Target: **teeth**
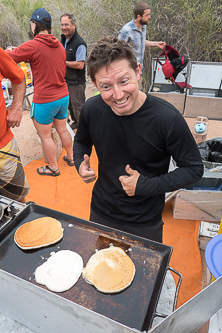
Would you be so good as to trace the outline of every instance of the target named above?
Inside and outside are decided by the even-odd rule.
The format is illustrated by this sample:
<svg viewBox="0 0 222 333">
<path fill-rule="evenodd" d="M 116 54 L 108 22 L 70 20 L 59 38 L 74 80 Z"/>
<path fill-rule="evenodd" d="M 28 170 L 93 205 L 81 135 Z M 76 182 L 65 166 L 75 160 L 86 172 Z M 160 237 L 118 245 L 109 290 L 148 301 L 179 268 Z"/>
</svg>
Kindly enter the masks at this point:
<svg viewBox="0 0 222 333">
<path fill-rule="evenodd" d="M 119 105 L 125 103 L 127 101 L 127 97 L 126 99 L 120 102 L 115 101 L 115 103 Z"/>
</svg>

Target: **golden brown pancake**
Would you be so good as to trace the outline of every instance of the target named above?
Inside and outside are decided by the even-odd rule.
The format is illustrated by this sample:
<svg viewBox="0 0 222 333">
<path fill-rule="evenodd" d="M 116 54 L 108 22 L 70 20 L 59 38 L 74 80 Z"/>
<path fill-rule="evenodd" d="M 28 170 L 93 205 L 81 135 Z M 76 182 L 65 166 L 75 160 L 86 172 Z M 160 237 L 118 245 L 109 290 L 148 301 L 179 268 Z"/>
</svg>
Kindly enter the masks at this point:
<svg viewBox="0 0 222 333">
<path fill-rule="evenodd" d="M 17 245 L 24 250 L 26 250 L 38 248 L 48 246 L 57 242 L 63 237 L 63 229 L 60 222 L 54 218 L 48 217 L 43 217 L 31 221 L 24 224 L 17 229 L 14 236 L 14 240 Z"/>
<path fill-rule="evenodd" d="M 135 267 L 132 261 L 128 255 L 121 248 L 117 247 L 111 247 L 99 251 L 92 255 L 83 271 L 83 276 L 86 280 L 88 282 L 96 287 L 100 291 L 104 293 L 114 293 L 119 292 L 123 290 L 129 286 L 132 282 L 135 274 Z"/>
</svg>

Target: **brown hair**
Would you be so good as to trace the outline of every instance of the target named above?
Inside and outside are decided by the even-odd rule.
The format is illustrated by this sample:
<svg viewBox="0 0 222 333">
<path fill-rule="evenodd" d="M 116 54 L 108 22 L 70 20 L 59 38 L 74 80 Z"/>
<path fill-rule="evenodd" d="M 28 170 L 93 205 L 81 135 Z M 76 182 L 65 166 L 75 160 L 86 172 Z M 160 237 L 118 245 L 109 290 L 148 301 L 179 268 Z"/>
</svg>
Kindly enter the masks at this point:
<svg viewBox="0 0 222 333">
<path fill-rule="evenodd" d="M 118 38 L 111 36 L 103 38 L 96 42 L 87 59 L 87 73 L 90 77 L 93 82 L 95 82 L 95 76 L 98 71 L 104 66 L 108 67 L 112 62 L 125 59 L 129 61 L 129 65 L 136 73 L 137 66 L 137 62 L 136 57 L 132 48 L 129 44 L 122 40 L 116 39 Z"/>
<path fill-rule="evenodd" d="M 48 25 L 40 22 L 38 21 L 32 20 L 32 23 L 33 21 L 36 25 L 34 32 L 34 37 L 40 33 L 42 31 L 47 30 L 50 35 L 51 33 L 51 26 Z M 43 20 L 50 23 L 50 22 L 49 18 L 43 18 Z"/>
<path fill-rule="evenodd" d="M 75 18 L 73 14 L 69 13 L 65 13 L 61 15 L 60 20 L 61 22 L 62 17 L 63 17 L 67 16 L 70 20 L 73 25 L 75 22 Z"/>
<path fill-rule="evenodd" d="M 136 19 L 139 14 L 142 17 L 144 13 L 144 12 L 146 9 L 150 9 L 150 6 L 146 3 L 141 2 L 137 3 L 134 7 L 134 18 Z"/>
</svg>

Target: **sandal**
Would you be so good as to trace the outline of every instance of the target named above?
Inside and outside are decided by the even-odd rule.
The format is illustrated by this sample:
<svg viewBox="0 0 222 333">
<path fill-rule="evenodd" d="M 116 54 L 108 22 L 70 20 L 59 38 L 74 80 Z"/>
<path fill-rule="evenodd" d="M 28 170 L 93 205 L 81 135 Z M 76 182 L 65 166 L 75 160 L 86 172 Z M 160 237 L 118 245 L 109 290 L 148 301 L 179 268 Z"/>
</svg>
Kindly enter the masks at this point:
<svg viewBox="0 0 222 333">
<path fill-rule="evenodd" d="M 59 167 L 57 170 L 53 170 L 48 166 L 50 165 L 47 165 L 44 167 L 37 168 L 37 173 L 41 175 L 55 176 L 59 176 L 60 174 Z M 49 172 L 47 172 L 47 169 L 51 171 Z M 42 172 L 40 172 L 40 169 L 42 169 Z"/>
<path fill-rule="evenodd" d="M 65 160 L 69 166 L 74 166 L 75 165 L 73 160 L 67 158 L 67 156 L 66 154 L 63 158 L 64 162 Z"/>
</svg>

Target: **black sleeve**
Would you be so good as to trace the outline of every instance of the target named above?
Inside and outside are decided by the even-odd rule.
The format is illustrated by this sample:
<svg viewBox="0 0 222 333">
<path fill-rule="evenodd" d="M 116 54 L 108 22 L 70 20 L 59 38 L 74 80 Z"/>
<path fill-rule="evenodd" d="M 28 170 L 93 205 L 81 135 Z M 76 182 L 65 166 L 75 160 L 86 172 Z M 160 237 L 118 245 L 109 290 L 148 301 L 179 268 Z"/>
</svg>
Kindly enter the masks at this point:
<svg viewBox="0 0 222 333">
<path fill-rule="evenodd" d="M 75 165 L 77 172 L 79 171 L 79 167 L 83 160 L 84 160 L 84 156 L 86 153 L 89 157 L 90 156 L 92 152 L 92 142 L 89 131 L 87 125 L 87 119 L 85 109 L 83 104 L 83 106 L 82 110 L 80 114 L 80 119 L 78 129 L 74 139 L 73 152 L 74 159 Z"/>
<path fill-rule="evenodd" d="M 177 190 L 185 187 L 198 181 L 202 177 L 204 169 L 200 154 L 196 143 L 184 118 L 178 113 L 168 130 L 166 142 L 166 149 L 176 163 L 177 168 L 171 172 L 157 177 L 151 178 L 141 175 L 139 177 L 136 189 L 136 194 L 140 195 L 153 196 Z"/>
</svg>

